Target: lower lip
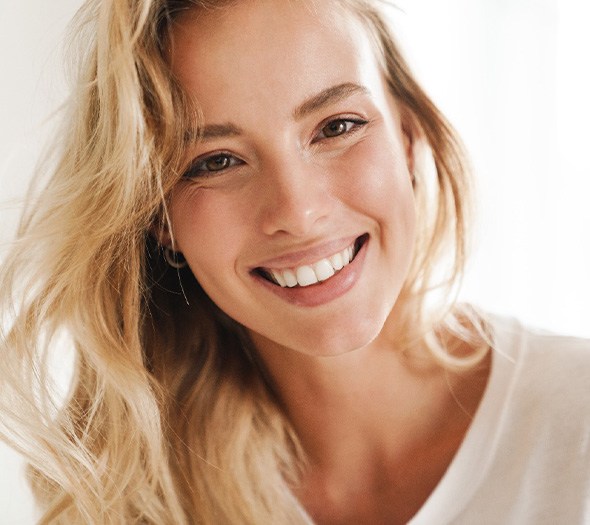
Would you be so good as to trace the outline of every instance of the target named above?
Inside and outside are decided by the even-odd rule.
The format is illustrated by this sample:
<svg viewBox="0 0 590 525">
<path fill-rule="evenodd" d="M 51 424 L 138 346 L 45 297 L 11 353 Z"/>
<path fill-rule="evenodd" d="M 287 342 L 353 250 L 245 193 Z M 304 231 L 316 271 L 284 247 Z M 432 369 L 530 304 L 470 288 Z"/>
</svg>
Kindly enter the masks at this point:
<svg viewBox="0 0 590 525">
<path fill-rule="evenodd" d="M 289 303 L 299 306 L 311 307 L 318 306 L 328 303 L 346 294 L 356 283 L 359 280 L 370 239 L 367 239 L 351 263 L 350 263 L 333 276 L 325 281 L 305 287 L 281 287 L 271 283 L 262 277 L 256 274 L 252 274 L 255 279 L 273 293 Z"/>
</svg>

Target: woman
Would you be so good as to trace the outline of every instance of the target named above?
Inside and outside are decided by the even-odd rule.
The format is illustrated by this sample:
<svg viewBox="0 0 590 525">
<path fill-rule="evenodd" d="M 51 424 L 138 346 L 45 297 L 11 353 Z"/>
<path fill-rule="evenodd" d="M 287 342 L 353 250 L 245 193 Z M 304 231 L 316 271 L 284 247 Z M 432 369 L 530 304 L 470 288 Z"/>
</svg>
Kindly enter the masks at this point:
<svg viewBox="0 0 590 525">
<path fill-rule="evenodd" d="M 82 62 L 80 86 L 73 99 L 59 164 L 23 219 L 19 241 L 3 272 L 8 329 L 3 338 L 3 419 L 6 438 L 31 460 L 31 480 L 44 510 L 42 523 L 365 523 L 582 522 L 590 513 L 587 468 L 590 426 L 583 376 L 589 365 L 587 342 L 535 336 L 508 322 L 483 316 L 450 300 L 430 301 L 432 289 L 452 291 L 464 262 L 469 183 L 460 146 L 453 131 L 413 79 L 374 4 L 366 0 L 282 1 L 147 0 L 134 2 L 89 2 L 82 14 L 83 38 L 93 35 Z M 52 393 L 46 355 L 61 351 L 51 341 L 64 329 L 76 348 L 75 374 L 65 403 Z M 564 478 L 553 466 L 577 460 Z M 575 413 L 555 429 L 550 418 Z M 566 378 L 572 393 L 557 390 Z M 546 412 L 534 413 L 537 399 Z M 8 304 L 18 305 L 12 319 Z"/>
</svg>

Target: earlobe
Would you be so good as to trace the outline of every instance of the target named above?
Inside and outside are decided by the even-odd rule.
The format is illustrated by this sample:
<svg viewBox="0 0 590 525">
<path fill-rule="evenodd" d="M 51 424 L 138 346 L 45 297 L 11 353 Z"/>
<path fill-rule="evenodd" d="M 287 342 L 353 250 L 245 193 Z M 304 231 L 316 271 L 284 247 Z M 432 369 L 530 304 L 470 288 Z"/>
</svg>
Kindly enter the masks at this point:
<svg viewBox="0 0 590 525">
<path fill-rule="evenodd" d="M 164 247 L 162 248 L 174 246 L 171 224 L 167 206 L 164 204 L 154 217 L 151 224 L 148 229 L 149 233 L 159 246 Z"/>
<path fill-rule="evenodd" d="M 182 253 L 177 251 L 173 247 L 174 244 L 168 223 L 160 220 L 156 220 L 149 229 L 149 233 L 156 241 L 160 248 L 163 257 L 169 266 L 178 270 L 187 266 L 187 263 Z"/>
<path fill-rule="evenodd" d="M 158 245 L 164 248 L 172 246 L 172 236 L 168 224 L 160 219 L 156 219 L 150 227 L 148 231 L 150 235 L 154 238 Z"/>
</svg>

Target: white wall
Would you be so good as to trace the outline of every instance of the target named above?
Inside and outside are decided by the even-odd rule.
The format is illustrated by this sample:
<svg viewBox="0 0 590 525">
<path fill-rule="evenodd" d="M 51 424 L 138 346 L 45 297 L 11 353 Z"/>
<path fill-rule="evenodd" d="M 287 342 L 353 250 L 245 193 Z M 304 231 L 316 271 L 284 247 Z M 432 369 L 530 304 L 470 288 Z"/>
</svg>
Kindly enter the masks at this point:
<svg viewBox="0 0 590 525">
<path fill-rule="evenodd" d="M 590 68 L 586 50 L 590 49 L 590 33 L 586 27 L 590 10 L 585 0 L 397 0 L 404 11 L 394 15 L 412 63 L 428 91 L 460 131 L 473 156 L 480 192 L 478 242 L 462 296 L 490 309 L 515 315 L 529 322 L 563 332 L 590 336 L 590 244 L 588 232 L 590 223 L 590 161 L 587 153 L 590 141 Z M 64 97 L 60 49 L 65 24 L 81 1 L 77 0 L 2 0 L 0 7 L 0 112 L 0 244 L 8 242 L 18 214 L 15 199 L 22 194 L 44 136 L 51 132 L 51 125 L 43 124 Z M 19 473 L 19 459 L 0 445 L 0 524 L 19 525 L 33 521 L 27 493 Z"/>
<path fill-rule="evenodd" d="M 82 0 L 61 0 L 54 2 L 39 0 L 0 0 L 0 116 L 0 211 L 2 219 L 0 223 L 0 249 L 10 238 L 18 217 L 18 201 L 23 195 L 27 185 L 28 177 L 34 166 L 44 140 L 51 132 L 52 123 L 51 116 L 65 97 L 65 89 L 62 47 L 66 25 Z"/>
<path fill-rule="evenodd" d="M 66 25 L 80 4 L 82 0 L 0 0 L 0 255 L 11 237 L 18 219 L 19 201 L 25 192 L 29 176 L 39 155 L 44 140 L 52 131 L 52 122 L 49 118 L 66 96 L 63 69 L 62 42 Z M 0 525 L 28 525 L 34 523 L 35 514 L 31 497 L 23 475 L 24 466 L 21 459 L 0 441 Z"/>
<path fill-rule="evenodd" d="M 562 332 L 590 336 L 590 161 L 587 154 L 590 141 L 590 62 L 587 55 L 590 44 L 587 22 L 590 18 L 590 5 L 582 0 L 401 0 L 406 13 L 395 14 L 405 35 L 405 44 L 417 72 L 429 92 L 461 133 L 472 155 L 479 188 L 477 242 L 462 296 L 495 311 L 515 315 L 531 323 Z"/>
</svg>

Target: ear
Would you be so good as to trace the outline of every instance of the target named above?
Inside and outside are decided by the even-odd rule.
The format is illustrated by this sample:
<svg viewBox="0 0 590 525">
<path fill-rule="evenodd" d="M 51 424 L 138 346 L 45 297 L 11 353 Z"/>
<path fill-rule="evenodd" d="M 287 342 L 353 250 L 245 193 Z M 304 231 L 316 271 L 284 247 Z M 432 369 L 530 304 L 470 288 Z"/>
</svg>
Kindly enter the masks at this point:
<svg viewBox="0 0 590 525">
<path fill-rule="evenodd" d="M 161 247 L 170 247 L 172 244 L 172 236 L 170 230 L 169 222 L 165 216 L 160 215 L 155 218 L 148 230 L 150 235 L 152 236 Z"/>
<path fill-rule="evenodd" d="M 418 133 L 418 129 L 416 120 L 412 113 L 408 109 L 404 108 L 401 115 L 401 126 L 404 149 L 409 173 L 414 177 L 415 161 L 415 150 L 414 148 Z"/>
</svg>

